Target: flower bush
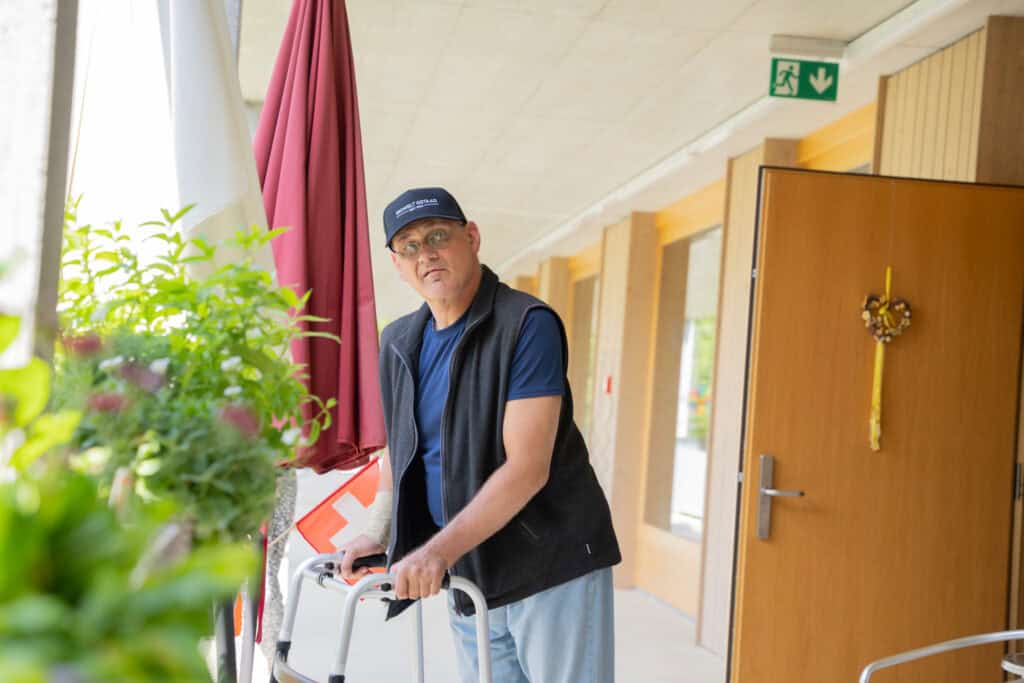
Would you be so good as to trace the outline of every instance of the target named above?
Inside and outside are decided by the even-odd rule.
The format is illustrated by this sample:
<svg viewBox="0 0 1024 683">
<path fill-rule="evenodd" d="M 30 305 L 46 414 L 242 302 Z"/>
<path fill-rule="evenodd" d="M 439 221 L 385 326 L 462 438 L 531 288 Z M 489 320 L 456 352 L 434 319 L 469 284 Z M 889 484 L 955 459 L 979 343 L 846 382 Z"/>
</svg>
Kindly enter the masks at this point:
<svg viewBox="0 0 1024 683">
<path fill-rule="evenodd" d="M 155 505 L 127 526 L 118 523 L 113 510 L 98 497 L 94 480 L 51 464 L 38 476 L 23 475 L 0 486 L 0 679 L 7 683 L 43 683 L 56 680 L 92 683 L 131 681 L 142 683 L 210 680 L 198 643 L 210 629 L 211 604 L 228 598 L 259 567 L 253 547 L 245 543 L 206 545 L 171 564 L 147 561 L 162 518 Z"/>
<path fill-rule="evenodd" d="M 251 254 L 281 232 L 253 228 L 239 232 L 228 247 L 244 255 L 221 265 L 217 247 L 199 239 L 185 240 L 176 225 L 188 209 L 139 227 L 150 233 L 144 243 L 152 252 L 145 261 L 131 246 L 139 231 L 129 232 L 119 223 L 103 228 L 78 224 L 73 202 L 67 211 L 59 308 L 63 335 L 56 360 L 55 407 L 82 412 L 71 443 L 80 453 L 74 462 L 110 486 L 118 472 L 128 468 L 140 501 L 173 500 L 179 505 L 199 542 L 240 539 L 256 531 L 272 509 L 278 465 L 289 460 L 298 448 L 312 444 L 328 421 L 333 400 L 323 404 L 307 392 L 300 369 L 290 360 L 289 343 L 298 336 L 329 334 L 302 331 L 296 323 L 321 319 L 299 314 L 307 299 L 274 284 L 271 274 L 255 265 Z M 302 406 L 316 402 L 315 419 L 302 425 Z"/>
<path fill-rule="evenodd" d="M 0 682 L 16 683 L 136 681 L 142 683 L 210 680 L 197 642 L 210 631 L 210 605 L 228 598 L 259 566 L 251 543 L 211 544 L 169 561 L 166 550 L 167 523 L 176 508 L 170 503 L 144 507 L 122 525 L 100 494 L 96 481 L 65 468 L 60 457 L 73 435 L 80 415 L 74 411 L 54 412 L 45 410 L 50 391 L 51 368 L 37 358 L 20 367 L 0 370 L 0 471 L 5 475 L 0 487 Z M 4 351 L 16 337 L 20 322 L 16 316 L 0 314 L 0 352 Z M 99 352 L 95 340 L 84 340 L 79 352 Z"/>
</svg>

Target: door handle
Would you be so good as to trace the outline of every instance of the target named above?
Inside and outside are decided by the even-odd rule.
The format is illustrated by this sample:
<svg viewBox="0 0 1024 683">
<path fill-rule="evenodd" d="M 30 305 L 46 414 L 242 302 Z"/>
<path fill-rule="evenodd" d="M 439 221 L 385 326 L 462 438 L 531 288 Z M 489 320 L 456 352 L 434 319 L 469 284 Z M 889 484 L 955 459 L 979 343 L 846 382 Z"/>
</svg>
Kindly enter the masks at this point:
<svg viewBox="0 0 1024 683">
<path fill-rule="evenodd" d="M 760 491 L 764 496 L 779 497 L 802 497 L 806 494 L 803 491 L 771 489 L 762 488 Z"/>
<path fill-rule="evenodd" d="M 772 499 L 778 497 L 797 498 L 806 496 L 803 490 L 783 490 L 774 488 L 774 457 L 764 453 L 760 457 L 760 481 L 758 497 L 757 528 L 757 537 L 762 540 L 766 540 L 770 537 L 771 521 Z"/>
</svg>

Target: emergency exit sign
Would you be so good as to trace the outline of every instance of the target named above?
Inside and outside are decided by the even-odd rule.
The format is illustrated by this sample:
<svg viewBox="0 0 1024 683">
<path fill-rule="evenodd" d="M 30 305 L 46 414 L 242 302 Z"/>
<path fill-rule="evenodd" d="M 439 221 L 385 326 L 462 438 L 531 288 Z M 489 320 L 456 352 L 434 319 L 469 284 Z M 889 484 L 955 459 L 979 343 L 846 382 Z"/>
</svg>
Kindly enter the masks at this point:
<svg viewBox="0 0 1024 683">
<path fill-rule="evenodd" d="M 837 63 L 800 60 L 780 58 L 773 58 L 772 63 L 770 89 L 770 95 L 776 97 L 802 99 L 835 101 L 837 97 L 839 76 Z"/>
</svg>

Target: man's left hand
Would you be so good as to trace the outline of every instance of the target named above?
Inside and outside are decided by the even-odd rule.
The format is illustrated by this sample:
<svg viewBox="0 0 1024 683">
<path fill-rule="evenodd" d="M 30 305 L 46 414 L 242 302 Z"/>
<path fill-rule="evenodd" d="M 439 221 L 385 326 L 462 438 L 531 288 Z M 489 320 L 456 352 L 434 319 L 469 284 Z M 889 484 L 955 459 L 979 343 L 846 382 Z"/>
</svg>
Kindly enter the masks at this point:
<svg viewBox="0 0 1024 683">
<path fill-rule="evenodd" d="M 443 579 L 450 566 L 443 556 L 427 546 L 423 546 L 392 566 L 391 573 L 395 576 L 394 589 L 396 596 L 401 599 L 418 599 L 433 596 L 440 591 Z"/>
</svg>

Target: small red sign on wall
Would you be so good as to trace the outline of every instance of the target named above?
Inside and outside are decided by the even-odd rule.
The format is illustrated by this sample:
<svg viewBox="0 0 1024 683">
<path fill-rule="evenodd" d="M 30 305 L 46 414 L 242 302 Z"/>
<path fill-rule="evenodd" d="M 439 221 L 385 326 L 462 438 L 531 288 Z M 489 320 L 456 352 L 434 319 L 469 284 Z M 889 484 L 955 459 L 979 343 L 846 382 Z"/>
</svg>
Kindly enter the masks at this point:
<svg viewBox="0 0 1024 683">
<path fill-rule="evenodd" d="M 605 380 L 604 393 L 611 396 L 612 390 L 612 376 L 608 375 Z"/>
</svg>

